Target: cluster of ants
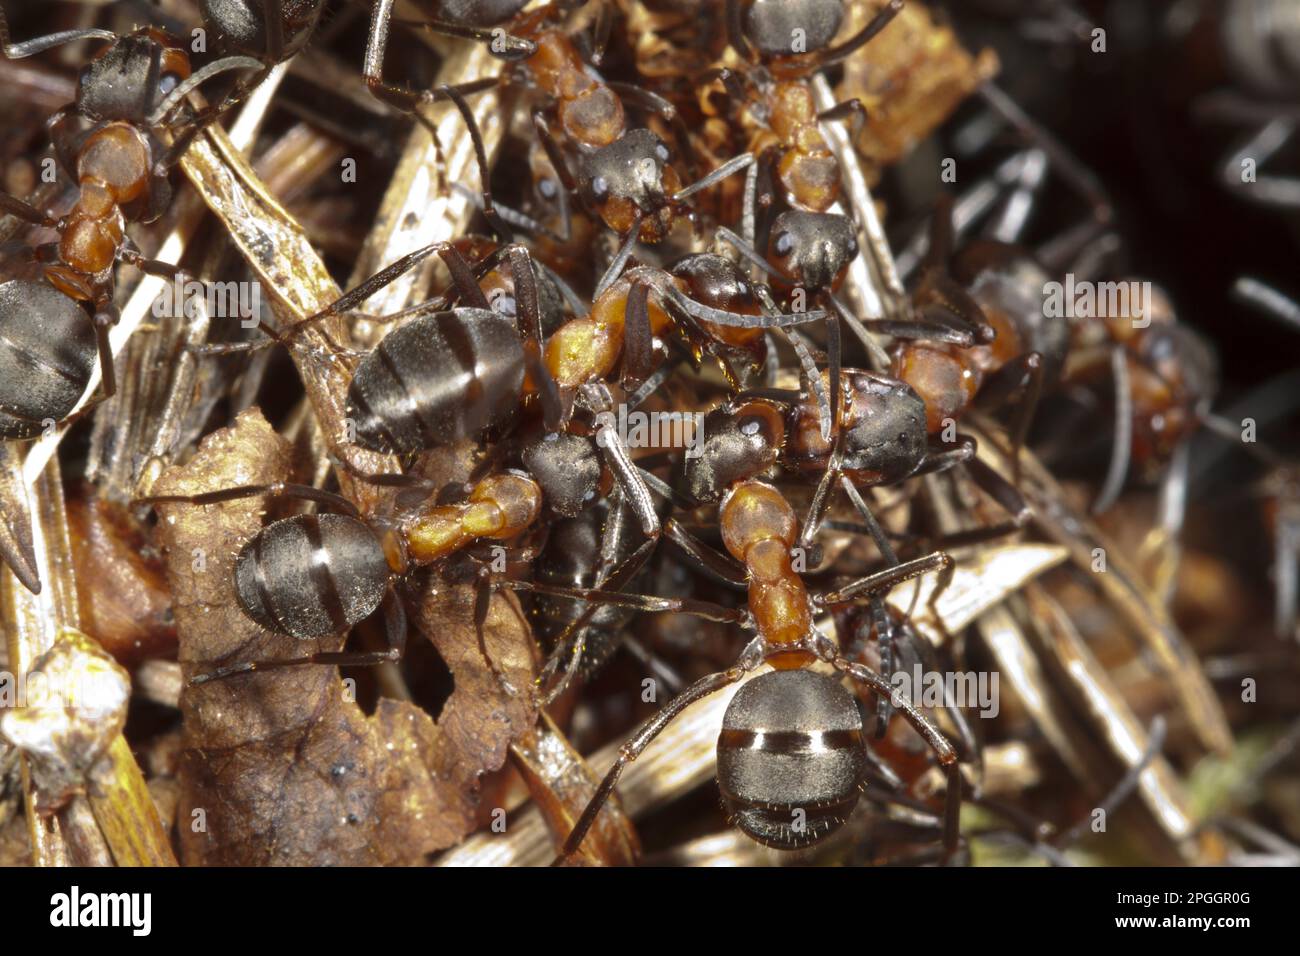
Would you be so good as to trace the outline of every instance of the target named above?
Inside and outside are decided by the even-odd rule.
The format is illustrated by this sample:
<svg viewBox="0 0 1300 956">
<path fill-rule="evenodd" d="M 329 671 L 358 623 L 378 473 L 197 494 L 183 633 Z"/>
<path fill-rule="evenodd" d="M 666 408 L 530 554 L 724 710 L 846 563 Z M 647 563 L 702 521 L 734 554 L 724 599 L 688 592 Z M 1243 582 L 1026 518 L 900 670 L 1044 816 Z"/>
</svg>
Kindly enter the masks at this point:
<svg viewBox="0 0 1300 956">
<path fill-rule="evenodd" d="M 583 3 L 472 0 L 427 3 L 427 28 L 491 50 L 500 74 L 422 92 L 385 69 L 393 0 L 373 3 L 363 79 L 379 102 L 422 121 L 436 103 L 456 108 L 474 142 L 481 184 L 474 197 L 488 234 L 432 244 L 385 268 L 315 315 L 251 341 L 205 347 L 208 355 L 295 345 L 306 326 L 351 313 L 372 294 L 435 255 L 452 278 L 444 293 L 408 311 L 356 365 L 345 399 L 358 446 L 407 461 L 467 439 L 481 443 L 480 465 L 464 492 L 449 497 L 414 471 L 351 476 L 400 491 L 394 513 L 374 519 L 338 492 L 288 482 L 142 499 L 140 503 L 202 506 L 266 495 L 302 498 L 321 508 L 269 523 L 239 551 L 233 585 L 244 614 L 266 630 L 307 640 L 346 633 L 383 607 L 390 648 L 233 663 L 190 675 L 191 686 L 285 666 L 378 664 L 402 658 L 406 627 L 394 586 L 412 570 L 538 540 L 530 575 L 504 577 L 479 560 L 477 614 L 480 629 L 494 590 L 527 592 L 548 657 L 535 687 L 510 689 L 549 703 L 611 656 L 635 611 L 674 611 L 735 627 L 750 637 L 733 665 L 687 685 L 629 739 L 559 851 L 562 861 L 576 854 L 623 771 L 689 705 L 770 666 L 732 698 L 717 746 L 718 783 L 730 820 L 759 843 L 790 850 L 824 839 L 848 818 L 872 761 L 869 721 L 845 680 L 873 694 L 877 737 L 899 716 L 931 747 L 947 780 L 941 836 L 947 858 L 960 852 L 961 751 L 922 709 L 894 693 L 891 677 L 900 657 L 920 653 L 910 620 L 884 601 L 893 587 L 932 574 L 931 609 L 954 574 L 950 550 L 1014 534 L 1033 517 L 1020 488 L 1020 461 L 1041 396 L 1102 374 L 1113 377 L 1119 396 L 1111 465 L 1100 498 L 1114 500 L 1130 468 L 1159 469 L 1208 415 L 1215 384 L 1212 351 L 1165 307 L 1082 325 L 1043 309 L 1043 289 L 1058 276 L 1022 246 L 994 240 L 958 241 L 953 202 L 940 202 L 898 315 L 866 319 L 840 295 L 846 277 L 874 240 L 844 190 L 842 161 L 827 128 L 859 134 L 870 107 L 857 99 L 821 104 L 816 78 L 860 58 L 894 27 L 905 0 L 728 0 L 698 5 L 691 49 L 657 49 L 655 62 L 679 65 L 615 82 L 602 76 L 613 5 L 601 2 L 590 36 L 567 25 Z M 56 241 L 27 250 L 40 275 L 0 282 L 0 439 L 20 443 L 88 412 L 117 388 L 109 333 L 119 319 L 114 290 L 122 264 L 165 279 L 188 274 L 139 252 L 127 228 L 159 218 L 173 199 L 173 169 L 200 134 L 250 97 L 273 68 L 309 45 L 325 5 L 319 0 L 205 0 L 198 6 L 218 52 L 197 68 L 182 42 L 151 26 L 121 35 L 89 28 L 18 41 L 0 11 L 0 41 L 11 60 L 77 41 L 94 41 L 73 101 L 46 124 L 59 167 L 77 182 L 76 202 L 59 215 L 0 192 L 0 212 L 57 233 Z M 950 541 L 900 538 L 882 527 L 874 494 L 940 472 L 962 477 L 1005 512 L 1005 518 Z M 689 367 L 717 371 L 726 394 L 705 413 L 698 449 L 637 453 L 608 413 L 638 408 Z M 508 86 L 531 106 L 530 193 L 514 209 L 493 198 L 490 163 L 469 99 Z M 833 523 L 875 543 L 879 569 L 817 592 L 805 581 L 833 500 L 843 499 L 857 518 Z M 732 604 L 634 593 L 661 541 L 692 571 L 748 598 Z M 957 429 L 972 410 L 1000 416 L 1012 473 L 1000 474 L 978 457 L 976 440 Z M 3 557 L 30 590 L 42 584 L 27 556 L 16 550 Z M 844 365 L 849 344 L 876 343 L 860 369 Z M 582 272 L 606 238 L 611 255 L 598 276 Z M 704 124 L 723 132 L 706 152 L 698 141 Z M 736 148 L 725 161 L 712 160 L 719 138 Z M 103 381 L 93 401 L 82 400 L 97 368 Z M 840 641 L 818 628 L 830 616 Z M 1081 229 L 1075 253 L 1097 232 Z M 1094 226 L 1109 213 L 1094 202 Z"/>
</svg>

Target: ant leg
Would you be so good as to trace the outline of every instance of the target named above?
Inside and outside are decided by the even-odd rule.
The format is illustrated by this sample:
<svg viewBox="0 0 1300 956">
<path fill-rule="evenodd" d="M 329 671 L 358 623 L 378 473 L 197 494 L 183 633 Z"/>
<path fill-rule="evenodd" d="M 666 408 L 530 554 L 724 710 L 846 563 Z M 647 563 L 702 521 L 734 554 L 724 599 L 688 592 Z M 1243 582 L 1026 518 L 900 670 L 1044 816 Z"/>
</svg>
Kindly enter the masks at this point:
<svg viewBox="0 0 1300 956">
<path fill-rule="evenodd" d="M 815 602 L 823 607 L 850 602 L 862 596 L 873 596 L 887 592 L 897 585 L 933 571 L 938 572 L 935 588 L 926 603 L 937 620 L 941 620 L 937 605 L 938 599 L 952 581 L 956 566 L 950 555 L 942 551 L 936 551 L 928 555 L 913 559 L 865 576 L 839 589 L 816 597 Z"/>
<path fill-rule="evenodd" d="M 633 222 L 627 236 L 623 238 L 622 245 L 597 284 L 593 294 L 593 301 L 601 296 L 618 278 L 629 258 L 639 238 L 639 233 L 643 217 L 643 213 L 639 209 L 635 214 Z"/>
<path fill-rule="evenodd" d="M 134 504 L 145 505 L 154 505 L 162 503 L 182 503 L 200 506 L 217 504 L 249 497 L 265 496 L 298 498 L 336 507 L 347 515 L 360 519 L 360 512 L 351 502 L 337 494 L 308 486 L 284 482 L 236 486 L 209 492 L 190 495 L 161 495 L 147 496 L 135 500 Z"/>
<path fill-rule="evenodd" d="M 832 485 L 840 475 L 840 444 L 837 440 L 827 467 L 819 481 L 809 506 L 808 513 L 796 545 L 806 552 L 812 547 L 813 540 L 821 526 L 829 499 Z"/>
<path fill-rule="evenodd" d="M 1012 439 L 1010 449 L 1014 483 L 1019 485 L 1021 468 L 1020 464 L 1021 454 L 1041 394 L 1043 381 L 1043 358 L 1039 352 L 1028 352 L 1003 366 L 986 383 L 977 400 L 982 407 L 994 410 L 1010 402 L 1015 402 L 1015 410 L 1010 423 L 1009 432 Z"/>
<path fill-rule="evenodd" d="M 948 311 L 942 307 L 926 306 L 919 310 L 921 318 L 916 320 L 901 320 L 875 319 L 861 320 L 863 327 L 871 331 L 898 339 L 934 341 L 953 344 L 962 347 L 973 347 L 977 341 L 975 335 L 967 329 L 960 328 L 937 314 Z"/>
<path fill-rule="evenodd" d="M 505 243 L 513 242 L 513 234 L 508 226 L 495 210 L 490 189 L 490 175 L 485 146 L 478 124 L 459 87 L 443 85 L 436 88 L 433 92 L 435 96 L 445 96 L 451 100 L 466 124 L 474 150 L 482 187 L 483 215 L 498 237 Z"/>
<path fill-rule="evenodd" d="M 881 9 L 859 32 L 837 47 L 832 47 L 812 56 L 812 61 L 818 69 L 842 60 L 870 41 L 886 27 L 902 9 L 904 4 L 903 0 L 890 0 L 889 4 Z"/>
<path fill-rule="evenodd" d="M 499 28 L 482 28 L 440 19 L 416 20 L 395 19 L 394 21 L 402 25 L 423 28 L 433 33 L 460 38 L 480 41 L 486 45 L 491 55 L 506 62 L 514 62 L 531 56 L 537 51 L 535 42 L 526 38 L 510 34 Z"/>
<path fill-rule="evenodd" d="M 699 679 L 670 701 L 656 714 L 647 720 L 621 748 L 617 757 L 564 843 L 552 865 L 563 864 L 576 853 L 601 809 L 611 795 L 625 767 L 637 758 L 654 739 L 681 713 L 692 704 L 740 680 L 754 665 L 747 662 Z"/>
<path fill-rule="evenodd" d="M 551 133 L 543 112 L 537 108 L 532 115 L 533 125 L 545 152 L 565 191 L 572 192 L 577 189 L 578 183 L 559 145 Z"/>
<path fill-rule="evenodd" d="M 689 175 L 693 180 L 698 174 L 698 162 L 688 130 L 677 108 L 670 102 L 658 94 L 631 84 L 615 81 L 606 81 L 606 86 L 618 95 L 621 100 L 628 102 L 658 115 L 672 127 L 674 139 L 686 163 Z"/>
<path fill-rule="evenodd" d="M 672 196 L 672 202 L 679 202 L 752 165 L 754 161 L 753 153 L 745 153 L 734 157 L 689 185 L 681 189 Z"/>
<path fill-rule="evenodd" d="M 0 214 L 12 215 L 26 222 L 39 226 L 49 228 L 56 228 L 59 221 L 28 203 L 6 192 L 0 191 Z"/>
<path fill-rule="evenodd" d="M 920 465 L 909 477 L 914 477 L 946 471 L 959 465 L 975 460 L 977 446 L 974 440 L 966 436 L 958 436 L 959 440 L 954 448 L 937 451 L 931 446 Z"/>
<path fill-rule="evenodd" d="M 630 390 L 643 383 L 653 371 L 654 357 L 654 338 L 650 323 L 648 308 L 649 284 L 639 279 L 632 283 L 626 298 L 625 309 L 625 328 L 623 373 Z"/>
<path fill-rule="evenodd" d="M 279 335 L 286 340 L 291 340 L 304 328 L 357 308 L 373 295 L 422 262 L 431 255 L 452 248 L 446 241 L 437 241 L 409 253 L 357 285 L 321 310 L 290 325 Z"/>
<path fill-rule="evenodd" d="M 92 320 L 95 331 L 98 355 L 101 372 L 102 397 L 107 400 L 115 394 L 117 385 L 115 363 L 109 336 L 110 331 L 120 319 L 120 313 L 109 299 L 98 304 Z"/>
<path fill-rule="evenodd" d="M 1111 352 L 1112 374 L 1115 386 L 1115 430 L 1110 461 L 1104 482 L 1090 510 L 1094 514 L 1101 514 L 1113 505 L 1123 488 L 1128 470 L 1132 439 L 1133 409 L 1133 398 L 1126 352 L 1122 345 L 1116 345 Z"/>
<path fill-rule="evenodd" d="M 977 93 L 991 109 L 1044 151 L 1053 165 L 1071 187 L 1086 200 L 1095 223 L 1106 224 L 1113 219 L 1113 206 L 1100 181 L 1094 173 L 1066 147 L 1043 127 L 1026 114 L 1014 100 L 992 82 L 986 82 L 978 87 Z"/>
<path fill-rule="evenodd" d="M 603 63 L 604 57 L 613 28 L 614 16 L 611 4 L 603 0 L 598 4 L 597 18 L 594 24 L 591 40 L 590 59 L 592 66 L 599 68 Z"/>
<path fill-rule="evenodd" d="M 1300 330 L 1300 303 L 1281 291 L 1255 278 L 1243 276 L 1235 281 L 1230 292 L 1231 298 L 1235 301 L 1252 307 L 1288 326 L 1293 331 Z"/>
<path fill-rule="evenodd" d="M 493 677 L 509 697 L 518 696 L 518 691 L 509 681 L 492 658 L 486 644 L 485 626 L 493 592 L 491 586 L 491 570 L 485 565 L 479 568 L 475 579 L 474 614 L 474 623 L 479 651 Z"/>
<path fill-rule="evenodd" d="M 781 278 L 757 251 L 750 240 L 741 237 L 725 226 L 718 226 L 715 231 L 717 238 L 724 240 L 734 247 L 743 257 L 766 274 L 777 278 Z"/>
<path fill-rule="evenodd" d="M 226 666 L 189 678 L 189 686 L 196 686 L 242 674 L 304 665 L 373 666 L 400 661 L 404 655 L 406 640 L 406 617 L 400 601 L 390 586 L 384 597 L 382 608 L 388 649 L 383 651 L 335 652 L 320 652 L 297 658 L 257 660 Z"/>
<path fill-rule="evenodd" d="M 871 622 L 876 633 L 881 674 L 892 684 L 895 669 L 894 664 L 894 642 L 895 636 L 892 616 L 879 597 L 873 597 L 870 603 Z M 876 716 L 877 720 L 875 733 L 876 739 L 883 739 L 887 731 L 890 718 L 892 714 L 892 696 L 876 695 Z"/>
<path fill-rule="evenodd" d="M 826 310 L 820 309 L 788 314 L 777 312 L 752 315 L 729 312 L 704 305 L 688 298 L 672 285 L 665 287 L 664 292 L 673 302 L 696 318 L 721 325 L 745 328 L 781 328 L 825 321 L 828 315 Z"/>
<path fill-rule="evenodd" d="M 1290 639 L 1295 637 L 1297 621 L 1297 567 L 1300 554 L 1300 528 L 1292 518 L 1283 517 L 1278 522 L 1275 534 L 1273 572 L 1275 589 L 1274 628 L 1278 637 Z"/>
<path fill-rule="evenodd" d="M 900 562 L 896 553 L 867 503 L 848 476 L 840 475 L 841 486 L 855 509 L 864 522 L 868 533 L 887 563 L 896 567 Z"/>
<path fill-rule="evenodd" d="M 838 420 L 837 412 L 832 410 L 832 402 L 837 403 L 839 389 L 832 387 L 829 397 L 815 361 L 803 337 L 793 330 L 779 328 L 774 331 L 786 341 L 796 354 L 801 367 L 802 377 L 805 388 L 811 391 L 817 403 L 821 436 L 824 441 L 829 441 L 835 429 L 834 423 Z M 838 376 L 830 376 L 829 381 L 838 383 Z M 832 327 L 832 323 L 828 322 L 828 330 Z M 774 314 L 780 314 L 774 310 Z"/>
<path fill-rule="evenodd" d="M 1221 182 L 1239 196 L 1262 204 L 1294 209 L 1300 206 L 1300 180 L 1261 173 L 1243 189 L 1241 170 L 1243 161 L 1251 159 L 1261 166 L 1289 142 L 1295 133 L 1296 126 L 1294 119 L 1276 118 L 1263 125 L 1225 161 L 1219 173 Z"/>
<path fill-rule="evenodd" d="M 867 110 L 860 100 L 855 97 L 841 102 L 817 114 L 817 122 L 834 121 L 847 118 L 850 120 L 850 139 L 856 139 L 861 131 L 868 117 Z"/>
<path fill-rule="evenodd" d="M 890 368 L 892 360 L 889 354 L 868 330 L 865 323 L 851 310 L 846 307 L 834 294 L 827 293 L 825 297 L 841 320 L 853 331 L 874 363 L 875 369 L 882 370 Z"/>
<path fill-rule="evenodd" d="M 405 87 L 390 84 L 383 79 L 383 64 L 387 47 L 393 0 L 377 0 L 374 6 L 368 33 L 363 65 L 363 71 L 368 89 L 379 100 L 404 112 L 414 112 L 418 106 L 433 102 L 435 98 L 429 92 L 418 92 Z M 494 85 L 500 81 L 493 77 L 488 85 Z"/>
<path fill-rule="evenodd" d="M 1122 777 L 1098 805 L 1104 819 L 1126 800 L 1136 788 L 1143 773 L 1162 754 L 1167 728 L 1166 720 L 1159 713 L 1153 718 L 1148 732 L 1148 745 L 1138 761 L 1129 766 Z M 1075 842 L 1089 831 L 1094 815 L 1089 814 L 1068 829 L 1062 832 L 1051 843 L 1056 847 L 1062 849 Z"/>
<path fill-rule="evenodd" d="M 947 779 L 944 818 L 944 843 L 947 856 L 951 858 L 956 853 L 959 843 L 959 821 L 962 787 L 957 751 L 937 727 L 904 696 L 899 695 L 898 699 L 892 701 L 908 722 L 920 735 L 935 753 Z M 868 667 L 849 661 L 831 648 L 824 648 L 819 655 L 853 680 L 866 686 L 878 696 L 893 698 L 894 690 L 887 680 Z"/>
<path fill-rule="evenodd" d="M 493 587 L 503 587 L 554 597 L 600 603 L 643 611 L 684 613 L 721 623 L 743 625 L 748 622 L 748 613 L 742 609 L 730 608 L 707 601 L 687 598 L 669 598 L 647 595 L 632 594 L 604 589 L 552 586 L 524 580 L 503 580 L 495 583 Z"/>
<path fill-rule="evenodd" d="M 1015 484 L 1009 481 L 978 458 L 974 457 L 964 463 L 965 472 L 979 489 L 990 496 L 1012 519 L 1013 528 L 1022 528 L 1032 515 L 1031 509 Z M 998 530 L 1003 526 L 995 526 L 988 531 Z"/>
<path fill-rule="evenodd" d="M 695 568 L 719 583 L 736 590 L 745 590 L 748 586 L 748 576 L 744 566 L 729 555 L 710 547 L 690 533 L 675 520 L 671 518 L 665 523 L 664 535 L 687 559 Z"/>
</svg>

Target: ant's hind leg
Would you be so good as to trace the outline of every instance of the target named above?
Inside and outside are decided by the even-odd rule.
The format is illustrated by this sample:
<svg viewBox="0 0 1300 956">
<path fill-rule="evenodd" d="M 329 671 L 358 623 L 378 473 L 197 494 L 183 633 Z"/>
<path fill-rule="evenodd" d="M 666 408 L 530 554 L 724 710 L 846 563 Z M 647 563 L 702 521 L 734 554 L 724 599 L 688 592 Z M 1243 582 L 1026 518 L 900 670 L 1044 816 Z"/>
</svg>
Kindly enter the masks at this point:
<svg viewBox="0 0 1300 956">
<path fill-rule="evenodd" d="M 376 666 L 401 660 L 405 650 L 407 623 L 401 602 L 391 587 L 386 592 L 382 605 L 388 649 L 381 651 L 348 651 L 318 652 L 304 657 L 247 661 L 222 667 L 191 677 L 188 683 L 193 687 L 243 674 L 297 666 L 324 665 L 361 667 Z"/>
<path fill-rule="evenodd" d="M 565 863 L 576 854 L 601 809 L 611 795 L 625 767 L 637 758 L 656 737 L 679 715 L 692 704 L 740 680 L 750 668 L 743 663 L 726 670 L 701 678 L 671 700 L 656 714 L 640 726 L 636 732 L 620 749 L 617 757 L 564 843 L 552 865 Z"/>
</svg>

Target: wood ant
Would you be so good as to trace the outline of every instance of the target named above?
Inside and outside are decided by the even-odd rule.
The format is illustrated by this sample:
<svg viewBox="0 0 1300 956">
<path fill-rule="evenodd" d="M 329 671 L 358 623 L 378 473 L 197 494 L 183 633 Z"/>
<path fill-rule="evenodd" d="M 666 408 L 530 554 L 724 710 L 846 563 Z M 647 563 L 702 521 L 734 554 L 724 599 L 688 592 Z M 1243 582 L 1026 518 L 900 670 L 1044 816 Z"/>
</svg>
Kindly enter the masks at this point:
<svg viewBox="0 0 1300 956">
<path fill-rule="evenodd" d="M 552 133 L 543 109 L 533 111 L 533 125 L 566 192 L 578 194 L 606 225 L 621 236 L 652 244 L 662 241 L 681 217 L 690 213 L 684 200 L 745 167 L 749 160 L 743 157 L 716 169 L 686 187 L 673 165 L 671 149 L 650 129 L 627 127 L 623 99 L 653 111 L 672 122 L 677 112 L 666 100 L 638 88 L 606 82 L 585 65 L 570 35 L 546 24 L 567 4 L 550 4 L 512 18 L 507 40 L 496 34 L 493 49 L 520 56 L 529 81 L 554 102 L 558 124 L 577 166 L 576 176 L 561 144 Z M 380 100 L 419 116 L 418 107 L 449 97 L 451 89 L 463 95 L 512 81 L 507 75 L 420 93 L 385 82 L 382 73 L 392 2 L 383 0 L 375 5 L 367 48 L 365 74 L 370 89 Z M 486 22 L 488 12 L 472 4 L 452 30 L 445 21 L 429 22 L 431 30 L 492 40 L 493 33 L 464 25 L 476 17 Z"/>
<path fill-rule="evenodd" d="M 691 704 L 736 682 L 765 662 L 776 668 L 744 686 L 727 708 L 718 742 L 718 782 L 731 822 L 756 841 L 780 849 L 795 849 L 819 841 L 840 826 L 856 803 L 866 766 L 861 717 L 852 697 L 836 679 L 808 668 L 821 661 L 887 699 L 893 693 L 889 682 L 874 670 L 844 657 L 833 642 L 814 629 L 813 620 L 823 610 L 868 600 L 921 573 L 914 562 L 872 574 L 825 594 L 811 594 L 792 564 L 791 549 L 799 538 L 799 523 L 792 507 L 774 487 L 756 479 L 733 482 L 720 502 L 719 521 L 723 542 L 732 559 L 742 564 L 749 607 L 736 609 L 691 599 L 661 598 L 590 589 L 552 587 L 533 582 L 501 581 L 497 586 L 656 611 L 677 611 L 757 631 L 733 667 L 697 680 L 639 728 L 626 743 L 562 847 L 556 863 L 573 857 L 623 771 L 667 725 Z M 928 719 L 906 699 L 897 702 L 904 716 L 934 750 L 947 776 L 944 840 L 949 855 L 957 849 L 961 786 L 956 749 Z"/>
<path fill-rule="evenodd" d="M 320 652 L 298 658 L 245 661 L 191 677 L 191 685 L 273 668 L 318 664 L 365 666 L 400 660 L 404 650 L 406 629 L 401 606 L 394 593 L 395 583 L 413 568 L 436 564 L 478 540 L 507 541 L 532 526 L 541 510 L 541 489 L 528 476 L 508 472 L 489 476 L 476 484 L 464 502 L 442 505 L 431 499 L 389 521 L 366 520 L 350 502 L 338 495 L 307 486 L 284 483 L 242 486 L 196 495 L 161 495 L 139 499 L 142 505 L 177 503 L 206 506 L 243 498 L 270 495 L 300 498 L 331 506 L 342 513 L 297 515 L 274 522 L 257 533 L 240 551 L 234 566 L 235 594 L 248 618 L 273 632 L 305 640 L 345 634 L 383 604 L 388 650 L 372 652 Z M 480 648 L 497 677 L 505 683 L 484 648 L 480 629 Z M 486 617 L 487 606 L 475 607 L 480 620 Z"/>
<path fill-rule="evenodd" d="M 0 193 L 0 211 L 57 232 L 59 240 L 30 250 L 55 295 L 36 294 L 33 284 L 6 282 L 7 300 L 23 304 L 6 315 L 6 334 L 24 335 L 40 361 L 24 364 L 24 401 L 7 409 L 0 436 L 11 440 L 35 437 L 47 421 L 64 422 L 87 385 L 94 365 L 87 360 L 85 335 L 74 331 L 64 341 L 72 343 L 66 355 L 60 353 L 61 340 L 48 338 L 56 330 L 68 330 L 78 303 L 88 303 L 95 312 L 86 325 L 93 330 L 106 399 L 117 389 L 108 331 L 120 318 L 113 302 L 114 268 L 119 261 L 134 265 L 149 274 L 171 277 L 181 274 L 177 267 L 141 256 L 125 232 L 126 223 L 154 221 L 166 208 L 172 195 L 167 176 L 203 123 L 211 122 L 218 113 L 212 110 L 203 120 L 172 115 L 191 91 L 221 72 L 259 67 L 258 61 L 242 56 L 223 57 L 192 74 L 185 50 L 156 28 L 143 28 L 122 37 L 102 30 L 73 30 L 11 45 L 4 13 L 0 10 L 0 44 L 9 58 L 20 58 L 80 39 L 103 39 L 111 42 L 81 70 L 75 102 L 56 113 L 49 121 L 52 142 L 61 165 L 77 182 L 77 198 L 67 214 L 58 218 L 6 193 Z M 55 389 L 38 384 L 44 368 L 57 368 L 65 382 Z M 163 146 L 163 133 L 172 135 L 171 146 Z"/>
</svg>

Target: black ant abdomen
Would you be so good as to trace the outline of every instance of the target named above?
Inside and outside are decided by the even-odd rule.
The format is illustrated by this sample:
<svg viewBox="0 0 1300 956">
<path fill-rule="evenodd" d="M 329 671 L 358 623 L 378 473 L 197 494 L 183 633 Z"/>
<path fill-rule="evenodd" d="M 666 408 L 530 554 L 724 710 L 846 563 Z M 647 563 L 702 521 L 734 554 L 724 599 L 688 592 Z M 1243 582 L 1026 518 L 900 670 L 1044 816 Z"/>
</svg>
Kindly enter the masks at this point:
<svg viewBox="0 0 1300 956">
<path fill-rule="evenodd" d="M 364 522 L 344 514 L 296 515 L 271 523 L 245 544 L 235 561 L 235 592 L 247 615 L 260 625 L 278 633 L 302 639 L 320 638 L 347 631 L 378 609 L 388 589 L 392 574 L 382 543 Z M 334 569 L 345 569 L 345 573 L 336 574 Z"/>
<path fill-rule="evenodd" d="M 726 710 L 717 746 L 717 779 L 728 820 L 762 845 L 789 851 L 818 842 L 840 827 L 857 804 L 866 763 L 861 715 L 852 695 L 837 680 L 810 670 L 775 670 L 756 677 L 738 691 Z"/>
<path fill-rule="evenodd" d="M 200 0 L 200 10 L 203 21 L 213 30 L 221 47 L 229 51 L 260 58 L 284 59 L 292 55 L 305 45 L 314 30 L 324 8 L 323 0 L 282 0 L 276 5 L 279 16 L 278 39 L 273 40 L 274 28 L 268 32 L 264 11 L 267 5 L 261 0 Z"/>
<path fill-rule="evenodd" d="M 463 308 L 421 317 L 393 331 L 360 361 L 348 391 L 348 414 L 356 423 L 356 443 L 372 450 L 403 454 L 439 447 L 502 425 L 519 407 L 525 369 L 524 349 L 514 323 L 489 309 Z"/>
<path fill-rule="evenodd" d="M 44 281 L 15 279 L 0 284 L 0 338 L 6 346 L 0 350 L 0 439 L 28 440 L 40 434 L 46 421 L 60 422 L 69 415 L 88 386 L 98 358 L 96 332 L 85 311 L 71 298 Z"/>
</svg>

